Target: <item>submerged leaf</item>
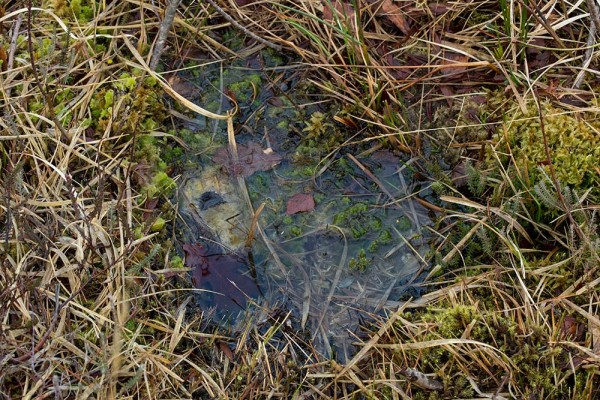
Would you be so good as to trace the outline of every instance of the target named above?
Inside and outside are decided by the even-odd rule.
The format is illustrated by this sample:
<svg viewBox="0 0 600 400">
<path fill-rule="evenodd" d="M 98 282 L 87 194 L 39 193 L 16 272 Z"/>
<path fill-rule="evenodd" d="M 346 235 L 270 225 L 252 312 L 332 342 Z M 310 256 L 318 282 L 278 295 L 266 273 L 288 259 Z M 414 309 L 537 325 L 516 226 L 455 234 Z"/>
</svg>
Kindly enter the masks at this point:
<svg viewBox="0 0 600 400">
<path fill-rule="evenodd" d="M 238 162 L 235 164 L 226 146 L 217 150 L 213 158 L 213 162 L 220 164 L 226 167 L 232 175 L 241 175 L 244 177 L 248 177 L 258 171 L 266 171 L 271 169 L 281 163 L 282 157 L 270 148 L 263 150 L 261 146 L 253 141 L 246 144 L 237 145 L 238 158 Z"/>
<path fill-rule="evenodd" d="M 207 248 L 199 243 L 194 244 L 185 244 L 183 248 L 186 254 L 185 265 L 192 269 L 192 277 L 193 283 L 196 288 L 215 292 L 212 304 L 222 311 L 238 311 L 246 306 L 247 297 L 258 297 L 259 289 L 255 281 L 249 276 L 248 263 L 240 257 L 232 254 L 217 254 L 209 252 Z"/>
<path fill-rule="evenodd" d="M 291 215 L 302 212 L 310 212 L 315 208 L 315 204 L 314 199 L 312 194 L 299 193 L 294 195 L 289 199 L 287 203 L 286 214 Z"/>
</svg>

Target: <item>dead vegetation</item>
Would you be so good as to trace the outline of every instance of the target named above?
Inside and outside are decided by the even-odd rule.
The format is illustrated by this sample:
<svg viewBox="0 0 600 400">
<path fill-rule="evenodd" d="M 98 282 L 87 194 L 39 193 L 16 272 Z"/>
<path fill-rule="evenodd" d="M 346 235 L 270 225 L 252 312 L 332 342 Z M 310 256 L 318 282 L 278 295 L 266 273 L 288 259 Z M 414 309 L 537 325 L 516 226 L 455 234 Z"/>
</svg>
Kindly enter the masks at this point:
<svg viewBox="0 0 600 400">
<path fill-rule="evenodd" d="M 432 207 L 444 211 L 436 230 L 441 238 L 435 250 L 440 256 L 422 285 L 429 290 L 423 297 L 395 304 L 386 318 L 375 317 L 369 338 L 345 366 L 318 357 L 304 338 L 289 325 L 289 314 L 267 312 L 230 337 L 213 332 L 194 305 L 184 270 L 173 262 L 177 256 L 171 236 L 157 227 L 158 218 L 172 222 L 176 217 L 169 199 L 178 174 L 161 163 L 159 147 L 182 142 L 168 133 L 172 107 L 213 118 L 227 118 L 198 107 L 176 92 L 163 76 L 148 67 L 165 5 L 160 3 L 73 1 L 9 2 L 0 17 L 1 100 L 0 169 L 0 392 L 3 398 L 425 398 L 497 398 L 580 399 L 597 397 L 600 354 L 600 321 L 597 316 L 599 254 L 597 168 L 591 167 L 586 185 L 570 189 L 557 179 L 546 119 L 539 111 L 546 102 L 585 123 L 593 136 L 597 109 L 597 10 L 594 2 L 475 1 L 447 3 L 376 1 L 258 1 L 236 0 L 180 4 L 165 58 L 192 59 L 196 53 L 209 60 L 243 56 L 268 45 L 300 56 L 314 85 L 344 106 L 334 122 L 368 130 L 367 142 L 385 139 L 392 148 L 422 158 L 420 174 L 441 197 Z M 545 156 L 535 177 L 515 163 L 511 125 L 530 112 L 536 117 Z M 220 41 L 228 28 L 248 35 L 245 50 L 237 54 Z M 434 169 L 430 147 L 441 149 L 458 168 L 451 174 Z M 450 108 L 455 117 L 442 119 L 442 106 Z"/>
</svg>

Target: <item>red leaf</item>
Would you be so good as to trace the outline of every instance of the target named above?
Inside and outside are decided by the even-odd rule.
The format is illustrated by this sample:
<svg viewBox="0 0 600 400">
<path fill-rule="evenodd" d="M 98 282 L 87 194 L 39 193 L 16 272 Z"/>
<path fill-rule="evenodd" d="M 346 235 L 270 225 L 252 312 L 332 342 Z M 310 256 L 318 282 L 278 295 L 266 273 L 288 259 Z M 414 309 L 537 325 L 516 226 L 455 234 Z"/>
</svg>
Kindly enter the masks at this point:
<svg viewBox="0 0 600 400">
<path fill-rule="evenodd" d="M 238 157 L 238 162 L 234 163 L 226 146 L 217 150 L 213 158 L 213 162 L 223 165 L 227 168 L 232 175 L 241 175 L 247 178 L 258 171 L 266 171 L 272 169 L 282 161 L 282 157 L 269 148 L 264 150 L 260 145 L 254 142 L 250 142 L 245 145 L 240 145 L 237 147 Z"/>
<path fill-rule="evenodd" d="M 247 297 L 257 297 L 260 293 L 256 283 L 248 274 L 248 263 L 239 256 L 228 254 L 214 254 L 208 251 L 206 247 L 200 244 L 186 244 L 182 247 L 186 253 L 185 265 L 192 269 L 192 278 L 194 286 L 199 289 L 209 290 L 215 292 L 213 302 L 217 309 L 225 311 L 238 311 L 246 306 Z"/>
<path fill-rule="evenodd" d="M 288 200 L 287 205 L 286 214 L 291 215 L 302 212 L 310 212 L 315 208 L 315 204 L 314 199 L 312 194 L 299 193 L 294 195 Z"/>
</svg>

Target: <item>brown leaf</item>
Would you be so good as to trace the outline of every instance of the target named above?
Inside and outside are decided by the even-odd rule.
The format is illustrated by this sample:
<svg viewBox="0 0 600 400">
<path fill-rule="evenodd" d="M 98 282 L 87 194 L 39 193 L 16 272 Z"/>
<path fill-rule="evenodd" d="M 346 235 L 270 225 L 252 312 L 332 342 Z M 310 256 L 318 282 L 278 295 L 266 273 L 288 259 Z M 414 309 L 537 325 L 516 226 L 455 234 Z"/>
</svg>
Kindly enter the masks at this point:
<svg viewBox="0 0 600 400">
<path fill-rule="evenodd" d="M 142 186 L 142 187 L 148 185 L 152 180 L 152 168 L 146 161 L 142 161 L 135 165 L 133 172 L 133 178 L 137 185 Z"/>
<path fill-rule="evenodd" d="M 7 66 L 8 58 L 6 50 L 5 51 L 4 46 L 0 45 L 0 60 L 2 64 L 1 66 L 2 70 L 2 72 L 5 72 L 7 70 Z"/>
<path fill-rule="evenodd" d="M 175 91 L 182 96 L 189 99 L 191 98 L 198 97 L 200 92 L 198 88 L 189 81 L 182 78 L 175 74 L 174 75 L 170 75 L 167 79 L 168 82 Z"/>
<path fill-rule="evenodd" d="M 377 175 L 383 177 L 389 177 L 397 173 L 400 162 L 400 157 L 391 151 L 387 150 L 379 150 L 370 155 L 370 160 L 378 164 L 377 167 Z"/>
<path fill-rule="evenodd" d="M 445 85 L 441 84 L 440 86 L 440 90 L 445 97 L 446 95 L 446 100 L 450 108 L 452 105 L 453 101 L 453 97 L 455 93 L 452 87 L 448 85 Z"/>
<path fill-rule="evenodd" d="M 144 206 L 143 220 L 144 222 L 148 221 L 148 219 L 154 215 L 154 212 L 158 204 L 159 198 L 148 198 L 145 203 Z"/>
<path fill-rule="evenodd" d="M 234 361 L 234 356 L 233 352 L 229 346 L 225 342 L 221 341 L 217 341 L 217 343 L 216 343 L 218 347 L 230 361 Z"/>
<path fill-rule="evenodd" d="M 585 327 L 583 323 L 578 322 L 576 318 L 572 316 L 568 315 L 564 317 L 561 326 L 561 335 L 560 335 L 563 340 L 568 340 L 577 341 L 581 340 L 585 332 Z"/>
<path fill-rule="evenodd" d="M 444 55 L 443 65 L 449 65 L 466 63 L 468 61 L 468 57 L 465 55 L 452 52 L 448 51 Z M 448 76 L 452 75 L 454 79 L 455 78 L 466 71 L 466 66 L 459 65 L 461 66 L 442 68 L 442 74 Z"/>
<path fill-rule="evenodd" d="M 408 35 L 410 32 L 410 27 L 408 22 L 404 15 L 403 11 L 391 0 L 383 0 L 381 8 L 382 14 L 386 16 L 388 20 L 396 26 L 403 34 Z"/>
<path fill-rule="evenodd" d="M 428 6 L 434 16 L 438 16 L 443 14 L 451 10 L 452 8 L 449 4 L 445 3 L 429 3 Z"/>
<path fill-rule="evenodd" d="M 299 193 L 294 195 L 289 199 L 287 203 L 286 214 L 291 215 L 302 212 L 309 212 L 315 209 L 315 204 L 313 194 Z"/>
<path fill-rule="evenodd" d="M 241 175 L 244 177 L 248 177 L 258 171 L 266 171 L 271 169 L 282 162 L 282 157 L 276 153 L 270 148 L 263 150 L 261 146 L 254 142 L 250 142 L 244 145 L 238 145 L 237 149 L 238 155 L 238 162 L 234 163 L 227 147 L 223 147 L 217 150 L 213 158 L 213 162 L 225 166 L 232 175 Z"/>
<path fill-rule="evenodd" d="M 452 171 L 452 175 L 451 176 L 452 180 L 456 186 L 457 187 L 459 188 L 465 186 L 467 182 L 466 169 L 466 162 L 467 161 L 463 160 L 457 164 L 456 165 Z"/>
</svg>

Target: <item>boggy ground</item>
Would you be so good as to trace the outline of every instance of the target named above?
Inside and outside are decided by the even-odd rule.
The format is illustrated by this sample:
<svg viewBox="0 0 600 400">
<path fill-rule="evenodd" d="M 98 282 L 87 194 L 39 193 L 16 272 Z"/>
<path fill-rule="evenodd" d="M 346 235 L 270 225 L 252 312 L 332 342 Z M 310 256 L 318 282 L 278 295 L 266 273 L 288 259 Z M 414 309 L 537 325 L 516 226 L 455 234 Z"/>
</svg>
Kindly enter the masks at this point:
<svg viewBox="0 0 600 400">
<path fill-rule="evenodd" d="M 60 398 L 497 398 L 582 399 L 598 397 L 599 321 L 597 317 L 598 248 L 598 122 L 595 32 L 600 24 L 596 3 L 477 1 L 457 3 L 405 3 L 386 1 L 218 2 L 179 4 L 163 62 L 157 69 L 148 66 L 166 4 L 75 1 L 8 2 L 1 15 L 0 43 L 2 107 L 0 152 L 2 239 L 0 286 L 0 393 L 7 398 L 55 397 Z M 417 181 L 437 194 L 437 198 L 415 200 L 438 215 L 433 265 L 422 277 L 423 297 L 401 299 L 385 318 L 374 316 L 355 356 L 343 365 L 315 355 L 309 341 L 282 310 L 266 310 L 239 332 L 215 331 L 194 304 L 187 271 L 174 234 L 178 183 L 185 166 L 177 163 L 184 151 L 200 152 L 212 144 L 179 129 L 181 121 L 228 119 L 229 147 L 240 120 L 206 104 L 194 104 L 175 79 L 174 71 L 201 63 L 245 57 L 264 48 L 291 53 L 303 60 L 302 78 L 318 91 L 316 99 L 336 102 L 320 121 L 353 131 L 348 138 L 313 137 L 328 146 L 378 144 L 411 160 Z M 233 104 L 244 101 L 223 88 Z M 234 40 L 242 40 L 241 50 L 232 51 Z M 252 100 L 251 84 L 241 89 Z"/>
</svg>

